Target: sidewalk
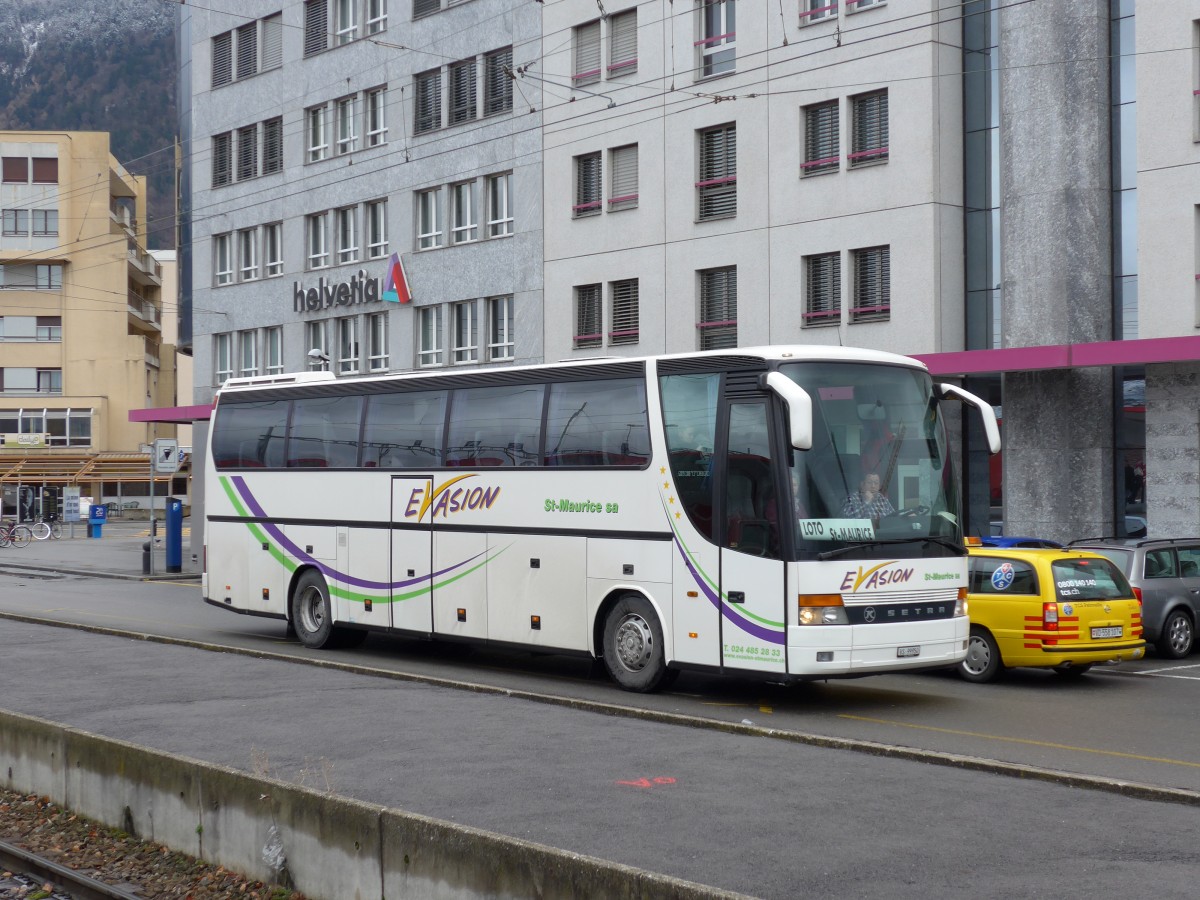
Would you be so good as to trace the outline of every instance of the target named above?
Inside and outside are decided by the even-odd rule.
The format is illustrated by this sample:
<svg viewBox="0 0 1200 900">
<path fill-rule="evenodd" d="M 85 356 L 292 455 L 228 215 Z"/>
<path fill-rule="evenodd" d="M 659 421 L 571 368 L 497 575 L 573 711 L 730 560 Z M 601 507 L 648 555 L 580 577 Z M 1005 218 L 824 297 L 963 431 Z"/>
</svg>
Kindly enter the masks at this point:
<svg viewBox="0 0 1200 900">
<path fill-rule="evenodd" d="M 181 572 L 166 574 L 165 539 L 165 522 L 158 522 L 158 536 L 153 547 L 153 576 L 143 575 L 143 546 L 149 539 L 150 522 L 145 520 L 111 520 L 101 527 L 101 538 L 89 538 L 87 521 L 74 523 L 73 532 L 71 523 L 63 523 L 63 538 L 56 540 L 33 541 L 24 548 L 9 547 L 0 549 L 0 569 L 50 571 L 94 577 L 139 580 L 194 580 L 200 578 L 200 562 L 191 558 L 189 531 L 191 524 L 190 518 L 185 518 L 183 524 Z"/>
</svg>

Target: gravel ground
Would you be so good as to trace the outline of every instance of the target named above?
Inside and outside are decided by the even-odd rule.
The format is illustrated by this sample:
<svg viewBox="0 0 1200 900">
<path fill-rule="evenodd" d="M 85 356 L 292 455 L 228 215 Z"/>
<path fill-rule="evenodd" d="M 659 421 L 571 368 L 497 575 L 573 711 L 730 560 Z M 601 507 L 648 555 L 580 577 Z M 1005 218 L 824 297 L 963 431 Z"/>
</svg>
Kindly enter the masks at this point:
<svg viewBox="0 0 1200 900">
<path fill-rule="evenodd" d="M 193 900 L 307 900 L 303 895 L 278 885 L 265 884 L 152 843 L 136 840 L 121 832 L 80 817 L 42 798 L 0 790 L 0 840 L 146 898 L 177 898 Z M 0 867 L 0 900 L 34 900 L 63 897 L 44 886 L 22 884 Z"/>
</svg>

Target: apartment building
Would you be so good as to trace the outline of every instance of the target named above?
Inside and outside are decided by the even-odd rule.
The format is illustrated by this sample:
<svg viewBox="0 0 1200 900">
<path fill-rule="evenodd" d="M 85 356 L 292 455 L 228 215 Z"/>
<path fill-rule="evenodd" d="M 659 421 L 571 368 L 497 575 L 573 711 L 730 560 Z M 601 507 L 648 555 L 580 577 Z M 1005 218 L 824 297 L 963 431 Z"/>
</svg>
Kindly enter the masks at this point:
<svg viewBox="0 0 1200 900">
<path fill-rule="evenodd" d="M 99 502 L 110 495 L 145 493 L 149 477 L 148 457 L 138 452 L 155 437 L 173 436 L 173 428 L 130 422 L 130 411 L 174 401 L 174 344 L 164 343 L 161 266 L 146 251 L 146 179 L 130 174 L 111 153 L 108 134 L 87 132 L 0 132 L 2 230 L 0 238 L 0 477 L 4 515 L 51 513 L 62 484 L 77 484 Z"/>
<path fill-rule="evenodd" d="M 1193 533 L 1200 524 L 1200 417 L 1196 416 L 1200 313 L 1200 199 L 1193 188 L 1200 159 L 1200 1 L 1054 0 L 1014 4 L 991 0 L 694 0 L 514 2 L 510 0 L 310 0 L 298 6 L 259 1 L 180 8 L 188 144 L 183 287 L 194 325 L 198 403 L 227 377 L 329 365 L 338 375 L 784 343 L 847 344 L 919 355 L 939 377 L 962 380 L 1003 412 L 1006 451 L 990 461 L 968 416 L 961 427 L 971 532 L 997 527 L 1062 539 L 1137 530 L 1147 518 L 1154 534 Z M 414 301 L 404 306 L 380 300 L 393 253 L 406 269 Z"/>
</svg>

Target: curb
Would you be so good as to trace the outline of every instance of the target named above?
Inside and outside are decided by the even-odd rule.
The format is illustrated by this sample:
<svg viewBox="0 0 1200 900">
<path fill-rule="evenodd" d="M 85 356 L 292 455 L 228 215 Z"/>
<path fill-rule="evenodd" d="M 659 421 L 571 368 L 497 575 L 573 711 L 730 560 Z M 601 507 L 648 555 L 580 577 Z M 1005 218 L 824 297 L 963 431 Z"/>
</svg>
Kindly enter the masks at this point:
<svg viewBox="0 0 1200 900">
<path fill-rule="evenodd" d="M 23 563 L 11 563 L 6 560 L 0 562 L 0 570 L 19 570 L 120 580 L 157 582 L 162 581 L 200 581 L 201 573 L 167 573 L 152 575 L 123 573 L 104 570 L 85 569 Z"/>
</svg>

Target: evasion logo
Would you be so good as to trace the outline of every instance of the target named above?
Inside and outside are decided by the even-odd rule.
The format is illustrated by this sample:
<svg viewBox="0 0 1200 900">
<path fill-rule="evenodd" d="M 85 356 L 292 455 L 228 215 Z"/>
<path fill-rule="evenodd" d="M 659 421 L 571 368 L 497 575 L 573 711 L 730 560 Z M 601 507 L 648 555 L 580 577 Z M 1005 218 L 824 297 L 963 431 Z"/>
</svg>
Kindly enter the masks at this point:
<svg viewBox="0 0 1200 900">
<path fill-rule="evenodd" d="M 860 590 L 868 590 L 896 584 L 904 583 L 910 580 L 914 572 L 914 568 L 904 568 L 886 569 L 895 564 L 896 560 L 884 562 L 865 570 L 860 566 L 855 570 L 847 571 L 839 590 L 856 592 Z"/>
<path fill-rule="evenodd" d="M 424 487 L 413 488 L 403 517 L 421 519 L 432 506 L 431 518 L 476 509 L 490 509 L 502 489 L 496 485 L 486 487 L 457 487 L 452 490 L 450 488 L 465 479 L 476 477 L 476 474 L 464 474 L 450 479 L 439 486 L 433 486 L 428 493 Z"/>
</svg>

